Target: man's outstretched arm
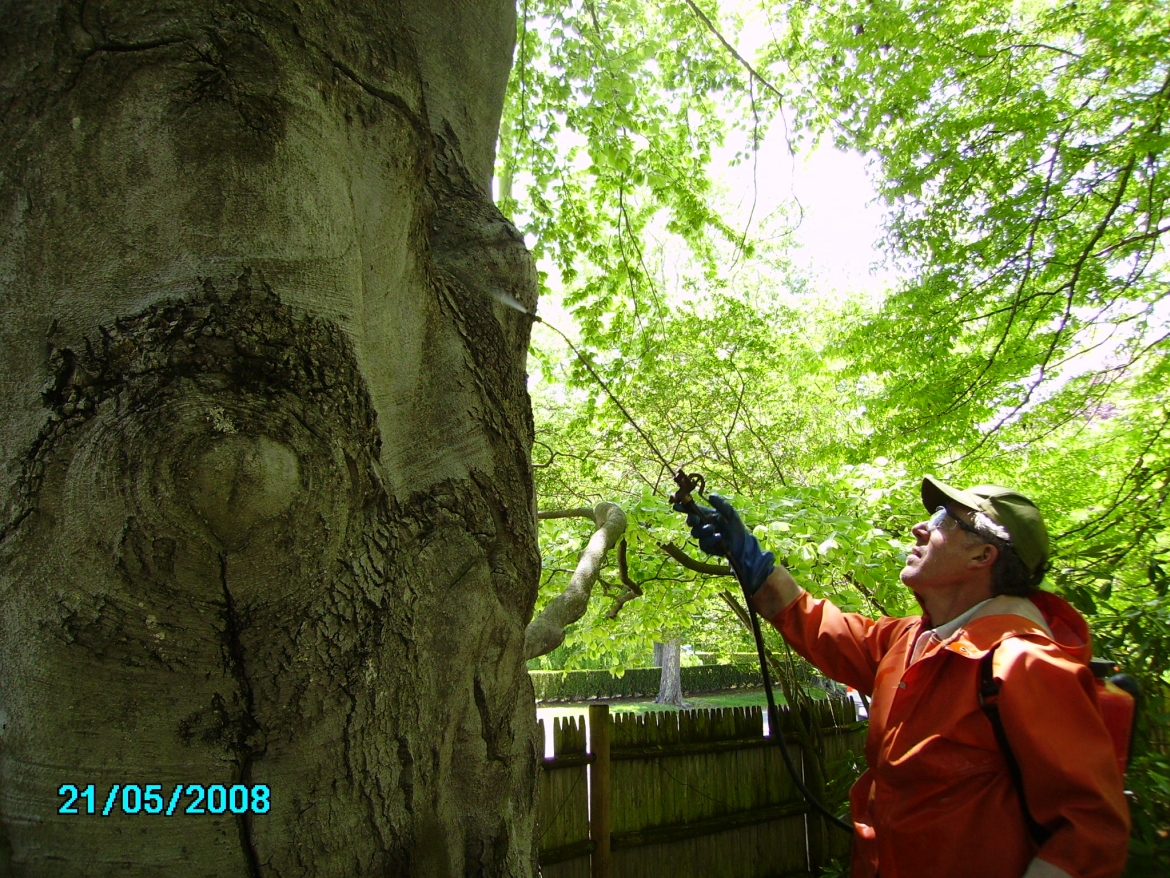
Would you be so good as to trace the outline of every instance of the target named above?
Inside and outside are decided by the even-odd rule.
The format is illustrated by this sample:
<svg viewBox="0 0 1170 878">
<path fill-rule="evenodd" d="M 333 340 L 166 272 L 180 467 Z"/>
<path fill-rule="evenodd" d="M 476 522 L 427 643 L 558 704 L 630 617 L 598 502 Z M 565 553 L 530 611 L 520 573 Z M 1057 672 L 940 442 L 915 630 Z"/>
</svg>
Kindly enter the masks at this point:
<svg viewBox="0 0 1170 878">
<path fill-rule="evenodd" d="M 800 596 L 803 590 L 788 571 L 780 566 L 776 566 L 752 599 L 752 605 L 763 618 L 772 620 Z"/>
</svg>

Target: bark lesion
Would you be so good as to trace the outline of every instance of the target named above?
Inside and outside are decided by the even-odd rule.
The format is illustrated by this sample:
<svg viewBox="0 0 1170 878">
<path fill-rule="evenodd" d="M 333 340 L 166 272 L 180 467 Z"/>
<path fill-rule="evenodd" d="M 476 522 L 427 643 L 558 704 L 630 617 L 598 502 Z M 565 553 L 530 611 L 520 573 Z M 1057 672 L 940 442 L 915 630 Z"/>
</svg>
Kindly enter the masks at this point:
<svg viewBox="0 0 1170 878">
<path fill-rule="evenodd" d="M 266 750 L 265 733 L 256 716 L 256 702 L 252 683 L 249 676 L 242 636 L 244 622 L 228 583 L 228 560 L 226 554 L 220 557 L 221 578 L 224 606 L 223 650 L 225 669 L 238 686 L 238 708 L 234 713 L 231 731 L 225 730 L 237 770 L 237 782 L 247 787 L 251 786 L 253 763 L 264 755 Z M 251 812 L 246 808 L 244 813 L 236 816 L 243 854 L 248 865 L 250 878 L 262 878 L 259 857 L 252 834 Z"/>
<path fill-rule="evenodd" d="M 190 42 L 187 80 L 175 96 L 175 108 L 180 122 L 173 133 L 180 153 L 190 164 L 205 167 L 210 159 L 220 154 L 230 154 L 233 159 L 267 163 L 274 158 L 278 146 L 285 138 L 290 108 L 282 93 L 283 70 L 277 48 L 258 27 L 244 19 L 234 19 L 226 23 L 206 26 L 202 35 Z"/>
<path fill-rule="evenodd" d="M 189 34 L 158 34 L 138 39 L 119 39 L 108 34 L 106 24 L 102 19 L 104 4 L 86 0 L 81 0 L 73 13 L 70 3 L 66 8 L 66 25 L 73 33 L 74 42 L 88 52 L 87 57 L 100 52 L 135 52 L 148 51 L 183 44 L 189 42 Z"/>
<path fill-rule="evenodd" d="M 80 647 L 99 660 L 104 659 L 115 651 L 122 654 L 137 651 L 132 649 L 129 634 L 130 621 L 125 610 L 107 595 L 88 596 L 64 593 L 56 600 L 57 636 L 68 645 Z"/>
<path fill-rule="evenodd" d="M 522 569 L 530 601 L 536 592 L 538 547 L 531 512 L 535 506 L 531 460 L 535 432 L 527 392 L 527 377 L 524 366 L 532 320 L 496 305 L 491 291 L 501 288 L 530 308 L 534 308 L 538 292 L 535 269 L 520 232 L 502 215 L 489 196 L 469 175 L 456 133 L 448 125 L 442 133 L 433 133 L 426 182 L 433 208 L 427 219 L 431 282 L 439 309 L 457 333 L 468 358 L 466 377 L 483 403 L 472 410 L 491 445 L 496 466 L 491 474 L 472 472 L 477 484 L 489 479 L 493 486 L 484 495 L 527 496 L 528 503 L 517 509 L 511 504 L 501 504 L 495 513 L 498 520 L 508 519 L 510 531 L 521 538 L 515 556 L 523 556 Z"/>
<path fill-rule="evenodd" d="M 497 315 L 494 291 L 504 291 L 530 310 L 535 309 L 538 287 L 535 268 L 520 233 L 467 173 L 456 134 L 449 129 L 442 135 L 434 135 L 432 162 L 427 181 L 436 208 L 429 219 L 429 243 L 435 271 L 434 281 L 441 305 L 450 312 L 476 367 L 473 376 L 489 405 L 486 410 L 509 414 L 497 427 L 505 435 L 520 426 L 525 460 L 530 459 L 534 433 L 526 391 L 525 359 L 532 319 L 513 311 Z M 511 389 L 519 388 L 524 406 L 509 401 Z"/>
<path fill-rule="evenodd" d="M 481 730 L 486 749 L 488 759 L 501 765 L 508 766 L 511 755 L 506 748 L 501 746 L 501 740 L 506 730 L 506 724 L 502 723 L 499 719 L 493 720 L 491 706 L 481 678 L 477 673 L 473 681 L 473 698 L 480 721 Z"/>
<path fill-rule="evenodd" d="M 327 321 L 296 313 L 284 304 L 263 278 L 245 267 L 236 279 L 236 289 L 221 294 L 214 283 L 206 279 L 196 297 L 160 302 L 135 315 L 98 327 L 96 333 L 70 348 L 50 341 L 49 378 L 40 394 L 48 416 L 23 458 L 17 489 L 18 502 L 0 532 L 0 542 L 11 535 L 35 509 L 47 466 L 60 446 L 113 402 L 117 419 L 139 418 L 143 412 L 165 413 L 165 402 L 185 380 L 227 399 L 233 390 L 270 408 L 280 396 L 293 403 L 292 410 L 305 423 L 324 420 L 346 425 L 350 444 L 364 450 L 367 457 L 376 459 L 382 443 L 375 412 L 357 363 L 341 330 Z"/>
<path fill-rule="evenodd" d="M 336 72 L 370 96 L 392 108 L 403 118 L 424 142 L 429 142 L 431 135 L 425 121 L 416 109 L 400 95 L 375 84 L 361 74 L 351 65 L 347 63 L 325 47 L 307 39 L 306 43 L 319 52 Z"/>
</svg>

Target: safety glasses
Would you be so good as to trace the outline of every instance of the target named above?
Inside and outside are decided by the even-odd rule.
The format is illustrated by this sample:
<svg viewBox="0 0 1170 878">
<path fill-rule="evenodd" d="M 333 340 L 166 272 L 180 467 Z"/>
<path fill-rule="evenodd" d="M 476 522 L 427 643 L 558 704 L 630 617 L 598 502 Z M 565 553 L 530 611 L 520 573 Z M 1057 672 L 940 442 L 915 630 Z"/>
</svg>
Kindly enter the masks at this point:
<svg viewBox="0 0 1170 878">
<path fill-rule="evenodd" d="M 949 532 L 954 530 L 956 525 L 961 529 L 973 534 L 980 535 L 977 529 L 949 511 L 946 507 L 940 506 L 935 511 L 927 523 L 927 531 L 933 531 L 939 529 Z"/>
</svg>

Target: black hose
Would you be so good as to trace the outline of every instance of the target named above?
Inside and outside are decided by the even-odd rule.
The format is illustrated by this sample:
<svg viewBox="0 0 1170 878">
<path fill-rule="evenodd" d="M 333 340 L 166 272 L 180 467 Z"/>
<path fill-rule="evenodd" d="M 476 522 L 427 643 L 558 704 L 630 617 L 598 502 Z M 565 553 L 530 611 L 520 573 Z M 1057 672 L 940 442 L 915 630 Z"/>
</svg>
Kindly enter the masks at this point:
<svg viewBox="0 0 1170 878">
<path fill-rule="evenodd" d="M 751 596 L 745 584 L 745 578 L 734 561 L 728 559 L 732 570 L 741 587 L 750 618 L 763 680 L 767 703 L 770 735 L 775 739 L 780 748 L 783 759 L 795 784 L 809 805 L 827 819 L 831 824 L 844 831 L 852 834 L 855 829 L 852 825 L 843 821 L 827 809 L 807 788 L 800 776 L 785 742 L 780 724 L 778 711 L 774 698 L 758 616 L 750 601 Z"/>
</svg>

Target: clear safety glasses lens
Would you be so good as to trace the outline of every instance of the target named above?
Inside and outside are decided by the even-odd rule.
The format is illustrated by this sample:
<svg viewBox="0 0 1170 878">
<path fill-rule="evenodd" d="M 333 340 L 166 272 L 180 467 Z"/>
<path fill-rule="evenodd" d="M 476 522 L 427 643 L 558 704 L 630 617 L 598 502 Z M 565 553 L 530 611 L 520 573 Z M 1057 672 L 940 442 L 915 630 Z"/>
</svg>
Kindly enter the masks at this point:
<svg viewBox="0 0 1170 878">
<path fill-rule="evenodd" d="M 954 529 L 954 524 L 947 525 L 947 521 L 949 514 L 945 507 L 938 507 L 927 522 L 927 531 L 933 531 L 942 528 L 949 531 Z"/>
<path fill-rule="evenodd" d="M 978 534 L 976 528 L 964 521 L 944 507 L 938 507 L 927 523 L 928 532 L 941 528 L 945 531 L 953 531 L 956 526 L 963 530 L 973 534 Z"/>
</svg>

